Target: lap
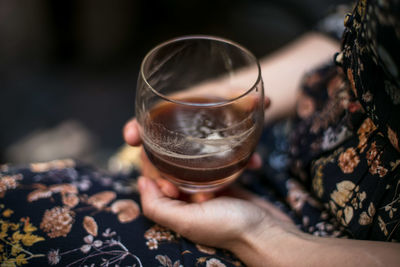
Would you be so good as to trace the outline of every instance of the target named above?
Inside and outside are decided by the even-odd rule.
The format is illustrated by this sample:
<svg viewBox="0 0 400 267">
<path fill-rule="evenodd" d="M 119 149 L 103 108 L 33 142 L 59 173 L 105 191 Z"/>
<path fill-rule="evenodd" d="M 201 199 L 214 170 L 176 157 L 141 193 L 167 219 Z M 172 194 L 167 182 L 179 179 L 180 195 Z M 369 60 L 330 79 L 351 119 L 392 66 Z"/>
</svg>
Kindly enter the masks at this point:
<svg viewBox="0 0 400 267">
<path fill-rule="evenodd" d="M 128 174 L 112 174 L 72 160 L 56 160 L 51 162 L 31 164 L 24 166 L 2 165 L 0 171 L 0 261 L 9 262 L 11 266 L 18 265 L 39 266 L 53 265 L 64 266 L 215 266 L 239 266 L 243 265 L 235 256 L 226 251 L 195 244 L 145 218 L 141 213 L 136 181 L 139 174 L 135 169 Z M 330 236 L 342 235 L 343 231 L 317 202 L 287 173 L 287 135 L 291 129 L 291 125 L 289 121 L 266 128 L 257 149 L 263 160 L 263 167 L 256 171 L 245 171 L 238 182 L 251 191 L 278 206 L 290 216 L 300 229 L 315 235 Z"/>
<path fill-rule="evenodd" d="M 9 263 L 9 266 L 44 266 L 48 265 L 69 266 L 210 266 L 242 266 L 241 262 L 228 252 L 192 243 L 173 232 L 153 223 L 141 215 L 136 182 L 137 172 L 130 175 L 114 175 L 83 165 L 72 160 L 59 160 L 50 162 L 19 167 L 8 165 L 1 166 L 0 179 L 0 261 Z"/>
</svg>

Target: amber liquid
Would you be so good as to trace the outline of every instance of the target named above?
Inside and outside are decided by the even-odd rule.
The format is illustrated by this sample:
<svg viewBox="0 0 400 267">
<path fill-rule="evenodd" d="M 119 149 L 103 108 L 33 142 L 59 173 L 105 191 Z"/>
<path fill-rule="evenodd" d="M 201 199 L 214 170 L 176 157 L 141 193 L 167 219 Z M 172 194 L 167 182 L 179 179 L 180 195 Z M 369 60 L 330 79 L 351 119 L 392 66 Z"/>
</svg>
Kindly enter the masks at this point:
<svg viewBox="0 0 400 267">
<path fill-rule="evenodd" d="M 200 184 L 216 184 L 242 171 L 251 155 L 258 140 L 261 130 L 255 125 L 256 121 L 252 115 L 232 105 L 208 108 L 202 108 L 171 103 L 163 103 L 151 109 L 149 115 L 144 122 L 144 132 L 147 133 L 143 137 L 145 151 L 151 161 L 165 177 L 177 183 Z M 207 103 L 215 102 L 216 99 L 202 98 L 183 99 L 184 102 Z"/>
</svg>

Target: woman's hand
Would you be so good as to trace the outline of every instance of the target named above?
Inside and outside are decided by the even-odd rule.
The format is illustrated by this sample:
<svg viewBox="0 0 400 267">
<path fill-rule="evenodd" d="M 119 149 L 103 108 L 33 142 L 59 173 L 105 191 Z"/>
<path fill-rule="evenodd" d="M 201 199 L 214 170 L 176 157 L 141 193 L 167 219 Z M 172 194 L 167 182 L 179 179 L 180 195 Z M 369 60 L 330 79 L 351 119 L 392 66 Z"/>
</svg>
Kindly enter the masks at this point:
<svg viewBox="0 0 400 267">
<path fill-rule="evenodd" d="M 166 197 L 160 190 L 156 183 L 150 178 L 140 177 L 138 183 L 141 196 L 142 209 L 145 215 L 152 220 L 171 229 L 194 242 L 202 244 L 226 249 L 231 251 L 248 266 L 386 266 L 397 266 L 400 261 L 400 244 L 385 242 L 332 238 L 316 237 L 299 231 L 289 218 L 273 205 L 246 191 L 236 188 L 231 192 L 235 198 L 223 196 L 199 203 L 190 203 Z"/>
<path fill-rule="evenodd" d="M 235 197 L 222 196 L 199 203 L 189 203 L 180 200 L 172 199 L 163 194 L 154 180 L 143 176 L 139 178 L 138 184 L 141 196 L 141 200 L 143 212 L 148 218 L 168 228 L 197 243 L 227 249 L 233 251 L 238 247 L 244 246 L 248 239 L 253 239 L 252 236 L 257 236 L 266 229 L 263 235 L 267 234 L 272 238 L 284 232 L 286 228 L 291 229 L 295 228 L 289 217 L 271 204 L 252 194 L 239 188 L 232 188 L 228 194 Z"/>
<path fill-rule="evenodd" d="M 273 229 L 278 229 L 283 224 L 292 226 L 292 222 L 285 214 L 281 212 L 272 205 L 244 190 L 236 188 L 228 193 L 231 197 L 224 196 L 216 198 L 203 202 L 204 199 L 197 199 L 199 203 L 189 203 L 176 199 L 179 195 L 179 191 L 176 186 L 161 177 L 159 173 L 149 160 L 142 149 L 142 176 L 138 182 L 141 195 L 142 208 L 145 215 L 154 221 L 173 230 L 186 237 L 196 242 L 207 245 L 232 249 L 233 244 L 239 244 L 240 240 L 245 240 L 250 231 L 256 231 L 256 226 L 263 225 Z M 125 125 L 123 132 L 125 140 L 129 145 L 135 146 L 139 146 L 141 142 L 138 123 L 135 118 Z M 249 168 L 259 168 L 261 165 L 261 160 L 258 154 L 254 154 L 251 158 L 248 165 Z M 270 103 L 268 98 L 265 98 L 265 107 L 268 107 Z"/>
</svg>

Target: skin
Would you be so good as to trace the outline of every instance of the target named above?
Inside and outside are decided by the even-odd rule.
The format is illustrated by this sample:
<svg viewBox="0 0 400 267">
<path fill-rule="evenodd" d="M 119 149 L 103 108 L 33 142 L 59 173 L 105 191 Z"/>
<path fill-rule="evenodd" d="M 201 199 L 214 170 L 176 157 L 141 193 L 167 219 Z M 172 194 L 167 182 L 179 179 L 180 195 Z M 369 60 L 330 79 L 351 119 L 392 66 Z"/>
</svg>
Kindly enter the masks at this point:
<svg viewBox="0 0 400 267">
<path fill-rule="evenodd" d="M 142 152 L 142 175 L 139 179 L 138 183 L 144 215 L 163 226 L 167 227 L 196 243 L 230 250 L 248 266 L 399 266 L 400 260 L 400 244 L 385 242 L 316 237 L 302 232 L 297 229 L 289 217 L 271 204 L 247 191 L 233 186 L 223 196 L 198 198 L 196 202 L 188 202 L 177 199 L 180 193 L 174 185 L 162 179 L 154 167 Z M 267 122 L 291 114 L 295 109 L 295 100 L 298 93 L 292 87 L 297 88 L 293 83 L 298 81 L 304 72 L 303 68 L 285 68 L 282 62 L 286 62 L 290 66 L 295 62 L 303 65 L 306 57 L 316 64 L 320 64 L 324 54 L 331 54 L 338 49 L 337 44 L 321 36 L 313 34 L 305 36 L 292 45 L 269 58 L 262 61 L 263 77 L 268 77 L 264 82 L 274 86 L 270 88 L 286 88 L 285 97 L 279 97 L 279 90 L 266 91 L 270 98 L 266 98 L 266 107 L 270 107 L 266 112 Z M 137 120 L 133 119 L 125 125 L 123 132 L 125 140 L 130 145 L 139 146 L 141 142 L 138 127 Z M 255 168 L 260 167 L 261 161 L 258 155 L 254 155 L 250 161 L 249 167 Z M 282 71 L 294 79 L 280 79 L 276 75 Z M 310 59 L 310 55 L 314 55 L 316 59 Z"/>
</svg>

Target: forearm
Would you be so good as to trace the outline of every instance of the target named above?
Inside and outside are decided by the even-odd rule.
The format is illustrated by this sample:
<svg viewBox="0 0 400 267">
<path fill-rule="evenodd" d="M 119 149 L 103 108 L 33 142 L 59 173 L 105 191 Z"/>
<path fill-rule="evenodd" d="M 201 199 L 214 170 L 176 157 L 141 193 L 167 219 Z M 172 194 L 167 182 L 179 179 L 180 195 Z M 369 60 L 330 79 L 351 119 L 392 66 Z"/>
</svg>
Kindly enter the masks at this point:
<svg viewBox="0 0 400 267">
<path fill-rule="evenodd" d="M 306 241 L 301 241 L 301 243 L 308 243 L 305 247 L 305 252 L 313 255 L 308 259 L 309 263 L 315 265 L 319 262 L 326 266 L 386 266 L 399 266 L 400 262 L 400 244 L 396 243 L 376 241 L 356 240 L 349 239 L 327 238 L 316 237 L 308 235 Z M 317 253 L 312 253 L 314 251 Z"/>
<path fill-rule="evenodd" d="M 333 238 L 327 238 L 317 237 L 300 232 L 293 228 L 288 228 L 285 230 L 281 229 L 265 229 L 261 232 L 253 231 L 249 234 L 245 234 L 237 246 L 231 249 L 247 266 L 399 266 L 400 262 L 400 244 L 387 242 L 357 240 Z"/>
<path fill-rule="evenodd" d="M 265 93 L 271 100 L 271 106 L 266 112 L 265 120 L 268 122 L 294 113 L 298 90 L 301 79 L 305 73 L 332 59 L 335 52 L 339 51 L 339 43 L 321 34 L 315 33 L 308 33 L 301 37 L 295 41 L 272 54 L 261 59 L 260 61 L 265 88 Z"/>
</svg>

